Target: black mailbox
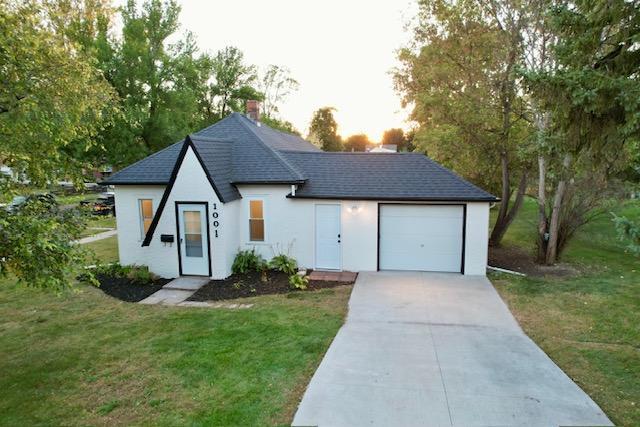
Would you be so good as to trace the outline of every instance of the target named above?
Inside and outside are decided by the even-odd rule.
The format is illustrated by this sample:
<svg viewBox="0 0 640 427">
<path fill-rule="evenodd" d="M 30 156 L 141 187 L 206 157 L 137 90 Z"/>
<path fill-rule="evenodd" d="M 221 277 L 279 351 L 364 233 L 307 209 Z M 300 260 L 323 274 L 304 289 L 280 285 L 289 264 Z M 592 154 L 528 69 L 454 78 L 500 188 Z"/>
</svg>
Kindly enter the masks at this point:
<svg viewBox="0 0 640 427">
<path fill-rule="evenodd" d="M 174 241 L 174 235 L 162 234 L 161 233 L 160 239 L 161 237 L 161 242 L 166 243 L 173 243 Z"/>
</svg>

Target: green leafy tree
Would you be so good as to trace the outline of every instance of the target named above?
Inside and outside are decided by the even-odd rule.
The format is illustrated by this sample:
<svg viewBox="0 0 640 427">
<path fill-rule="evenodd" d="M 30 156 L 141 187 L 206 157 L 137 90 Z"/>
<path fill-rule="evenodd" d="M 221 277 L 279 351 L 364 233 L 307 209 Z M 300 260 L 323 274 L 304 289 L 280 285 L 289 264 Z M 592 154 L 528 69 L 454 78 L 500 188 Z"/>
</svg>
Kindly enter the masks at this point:
<svg viewBox="0 0 640 427">
<path fill-rule="evenodd" d="M 576 230 L 590 220 L 591 214 L 607 198 L 611 175 L 628 165 L 636 157 L 632 150 L 637 147 L 640 129 L 640 86 L 637 76 L 640 65 L 637 43 L 640 38 L 640 12 L 636 2 L 615 1 L 601 2 L 580 0 L 569 3 L 563 2 L 552 5 L 545 23 L 553 35 L 552 54 L 554 66 L 534 69 L 525 74 L 532 94 L 544 116 L 547 124 L 539 129 L 539 195 L 540 217 L 538 233 L 538 261 L 548 264 L 554 263 Z"/>
<path fill-rule="evenodd" d="M 502 201 L 490 238 L 491 245 L 498 245 L 521 206 L 526 188 L 529 155 L 523 148 L 531 133 L 530 125 L 524 118 L 525 104 L 520 93 L 517 70 L 522 58 L 523 47 L 522 34 L 525 22 L 520 3 L 505 1 L 495 2 L 438 0 L 434 1 L 420 0 L 419 13 L 413 44 L 399 52 L 400 66 L 394 74 L 396 88 L 402 94 L 404 104 L 414 106 L 410 117 L 419 124 L 414 141 L 420 150 L 457 171 L 470 180 L 500 194 Z"/>
<path fill-rule="evenodd" d="M 344 144 L 344 151 L 351 151 L 362 152 L 366 151 L 367 146 L 371 144 L 366 134 L 356 134 L 348 137 Z"/>
<path fill-rule="evenodd" d="M 284 120 L 267 116 L 262 116 L 261 121 L 272 128 L 276 129 L 296 135 L 300 136 L 301 134 L 295 127 L 291 122 Z"/>
<path fill-rule="evenodd" d="M 309 140 L 319 145 L 322 150 L 327 151 L 342 151 L 343 147 L 341 138 L 337 133 L 338 125 L 333 115 L 334 107 L 324 107 L 315 111 L 310 124 L 309 133 Z"/>
<path fill-rule="evenodd" d="M 244 111 L 246 100 L 263 100 L 265 96 L 256 89 L 258 80 L 256 66 L 244 64 L 244 54 L 237 47 L 227 47 L 217 52 L 211 61 L 211 76 L 212 82 L 201 100 L 205 114 L 206 119 L 212 121 L 219 120 L 231 112 L 238 111 Z"/>
<path fill-rule="evenodd" d="M 68 178 L 80 180 L 82 163 L 75 157 L 75 153 L 85 151 L 96 145 L 94 137 L 108 124 L 112 117 L 115 94 L 100 72 L 95 69 L 85 55 L 68 39 L 62 34 L 55 32 L 51 25 L 46 4 L 34 1 L 24 2 L 5 2 L 0 4 L 0 82 L 0 159 L 18 172 L 27 176 L 34 184 L 42 185 L 52 180 Z"/>
<path fill-rule="evenodd" d="M 397 152 L 407 151 L 408 145 L 408 141 L 402 128 L 392 128 L 384 131 L 382 140 L 380 144 L 389 145 L 397 145 Z"/>
<path fill-rule="evenodd" d="M 279 112 L 279 104 L 293 92 L 298 89 L 299 83 L 291 76 L 290 72 L 287 68 L 275 65 L 269 65 L 260 80 L 259 88 L 264 96 L 262 107 L 264 116 L 274 119 Z"/>
<path fill-rule="evenodd" d="M 82 167 L 86 165 L 76 154 L 90 149 L 96 145 L 95 136 L 109 124 L 111 107 L 116 101 L 115 93 L 101 73 L 96 70 L 82 48 L 62 32 L 56 31 L 51 7 L 45 2 L 35 1 L 0 2 L 0 133 L 0 159 L 34 184 L 41 185 L 63 178 L 70 178 L 80 182 Z M 82 216 L 72 211 L 61 212 L 54 206 L 34 200 L 15 210 L 0 209 L 0 274 L 13 274 L 28 285 L 61 288 L 68 283 L 69 276 L 81 263 L 83 256 L 81 249 L 71 243 L 83 227 Z M 4 194 L 13 192 L 15 183 L 10 180 L 1 180 L 0 191 Z"/>
</svg>

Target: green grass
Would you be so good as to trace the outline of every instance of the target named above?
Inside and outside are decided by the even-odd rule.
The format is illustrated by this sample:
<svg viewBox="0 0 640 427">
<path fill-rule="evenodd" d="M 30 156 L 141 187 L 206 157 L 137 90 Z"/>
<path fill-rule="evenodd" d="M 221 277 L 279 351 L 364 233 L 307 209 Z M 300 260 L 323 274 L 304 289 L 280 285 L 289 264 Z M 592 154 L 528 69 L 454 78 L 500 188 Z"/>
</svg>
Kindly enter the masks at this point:
<svg viewBox="0 0 640 427">
<path fill-rule="evenodd" d="M 116 218 L 110 215 L 106 216 L 93 216 L 88 220 L 86 229 L 81 233 L 81 237 L 85 237 L 97 234 L 107 230 L 101 230 L 101 228 L 116 228 Z"/>
<path fill-rule="evenodd" d="M 116 228 L 116 218 L 111 215 L 105 215 L 103 216 L 94 216 L 90 218 L 87 225 L 88 227 L 111 228 Z"/>
<path fill-rule="evenodd" d="M 617 425 L 640 425 L 640 259 L 625 252 L 623 243 L 618 241 L 610 215 L 603 215 L 580 231 L 569 245 L 561 260 L 577 267 L 581 273 L 575 277 L 563 278 L 518 278 L 501 274 L 491 276 L 492 281 L 529 336 L 541 346 L 547 354 L 595 400 Z M 505 239 L 505 244 L 518 246 L 533 250 L 536 225 L 536 208 L 534 200 L 528 199 Z M 640 203 L 636 201 L 622 204 L 615 209 L 616 213 L 639 219 L 640 215 Z"/>
<path fill-rule="evenodd" d="M 318 291 L 243 299 L 242 303 L 254 303 L 250 309 L 211 309 L 146 306 L 118 301 L 89 286 L 80 286 L 60 294 L 19 286 L 5 278 L 0 285 L 0 425 L 63 425 L 67 426 L 110 425 L 208 426 L 213 425 L 252 426 L 289 424 L 306 385 L 344 319 L 351 286 Z M 86 245 L 94 250 L 102 261 L 117 260 L 117 239 L 113 237 Z"/>
<path fill-rule="evenodd" d="M 245 301 L 255 303 L 254 307 L 242 310 L 185 308 L 149 306 L 120 302 L 88 287 L 57 295 L 44 291 L 28 289 L 4 282 L 0 284 L 0 346 L 3 356 L 0 361 L 0 425 L 238 425 L 251 426 L 289 423 L 306 384 L 343 321 L 350 286 L 300 294 L 291 299 L 285 295 L 258 297 Z"/>
<path fill-rule="evenodd" d="M 95 254 L 99 261 L 106 263 L 118 262 L 118 247 L 117 236 L 113 236 L 108 238 L 89 243 L 84 244 L 83 246 L 88 249 L 92 250 Z"/>
</svg>

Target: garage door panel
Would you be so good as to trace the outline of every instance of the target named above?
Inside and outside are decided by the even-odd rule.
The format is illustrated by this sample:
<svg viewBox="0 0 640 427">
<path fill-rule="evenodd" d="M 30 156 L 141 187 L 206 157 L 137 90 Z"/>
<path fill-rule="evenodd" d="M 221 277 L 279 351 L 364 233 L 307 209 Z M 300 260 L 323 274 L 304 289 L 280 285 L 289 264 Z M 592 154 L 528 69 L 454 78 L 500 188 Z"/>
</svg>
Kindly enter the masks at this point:
<svg viewBox="0 0 640 427">
<path fill-rule="evenodd" d="M 401 235 L 405 234 L 412 235 L 417 235 L 430 236 L 435 235 L 450 236 L 454 235 L 461 236 L 462 232 L 458 225 L 461 224 L 461 218 L 424 217 L 381 217 L 381 227 L 388 229 L 394 230 L 394 234 Z"/>
<path fill-rule="evenodd" d="M 407 270 L 451 272 L 460 272 L 462 259 L 463 224 L 464 210 L 463 206 L 433 205 L 382 205 L 380 207 L 380 228 L 379 259 L 380 269 L 397 270 Z"/>
</svg>

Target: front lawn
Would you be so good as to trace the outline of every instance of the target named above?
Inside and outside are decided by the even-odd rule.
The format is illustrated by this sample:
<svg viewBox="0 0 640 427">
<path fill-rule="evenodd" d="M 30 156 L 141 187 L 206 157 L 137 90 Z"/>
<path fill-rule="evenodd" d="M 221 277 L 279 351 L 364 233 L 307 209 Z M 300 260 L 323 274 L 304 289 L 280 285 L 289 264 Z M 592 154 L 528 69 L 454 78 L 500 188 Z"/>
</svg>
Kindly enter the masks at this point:
<svg viewBox="0 0 640 427">
<path fill-rule="evenodd" d="M 94 252 L 97 259 L 102 263 L 109 263 L 118 262 L 118 246 L 117 235 L 85 244 L 84 243 L 83 247 L 89 249 Z"/>
<path fill-rule="evenodd" d="M 0 415 L 0 425 L 240 425 L 247 426 L 288 424 L 308 381 L 343 321 L 351 286 L 312 292 L 250 298 L 243 301 L 255 304 L 249 309 L 172 308 L 120 302 L 95 289 L 82 286 L 75 292 L 66 292 L 61 295 L 19 287 L 7 280 L 0 282 Z"/>
<path fill-rule="evenodd" d="M 571 243 L 562 260 L 577 268 L 579 275 L 570 277 L 522 278 L 501 274 L 490 277 L 528 335 L 570 376 L 595 400 L 617 425 L 640 425 L 640 258 L 625 253 L 623 244 L 617 240 L 610 215 L 604 215 L 583 229 Z M 505 245 L 517 245 L 531 251 L 536 227 L 536 203 L 529 199 L 505 239 Z M 627 202 L 615 210 L 635 219 L 640 217 L 640 202 Z"/>
</svg>

